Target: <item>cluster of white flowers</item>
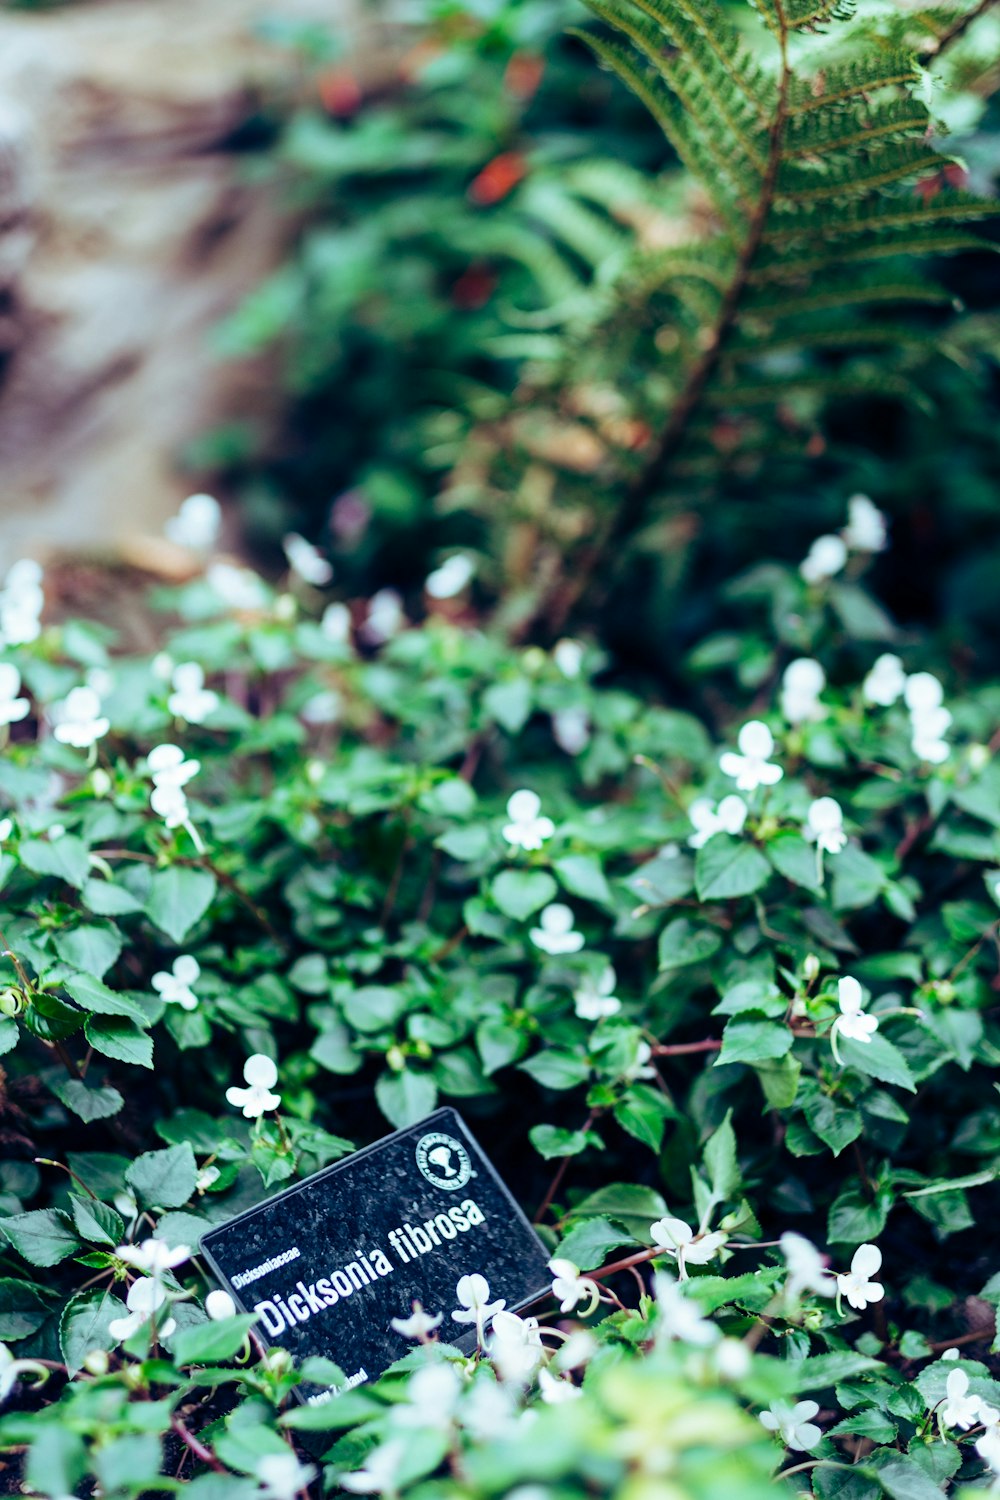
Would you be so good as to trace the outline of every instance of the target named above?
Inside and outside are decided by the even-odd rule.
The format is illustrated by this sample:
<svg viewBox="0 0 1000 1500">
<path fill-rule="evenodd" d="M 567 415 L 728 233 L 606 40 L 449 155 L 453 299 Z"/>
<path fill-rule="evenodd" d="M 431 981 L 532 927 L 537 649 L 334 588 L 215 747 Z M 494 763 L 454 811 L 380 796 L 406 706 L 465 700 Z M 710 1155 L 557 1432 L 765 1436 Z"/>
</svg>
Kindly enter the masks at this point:
<svg viewBox="0 0 1000 1500">
<path fill-rule="evenodd" d="M 878 1027 L 878 1018 L 863 1010 L 864 996 L 860 983 L 853 976 L 844 976 L 838 982 L 838 999 L 840 1014 L 836 1017 L 830 1032 L 831 1045 L 834 1057 L 838 1064 L 843 1065 L 837 1046 L 838 1035 L 860 1043 L 869 1044 Z"/>
<path fill-rule="evenodd" d="M 190 809 L 184 788 L 200 769 L 200 761 L 185 758 L 184 750 L 172 743 L 163 743 L 153 748 L 146 757 L 146 770 L 154 786 L 149 798 L 151 810 L 163 819 L 168 830 L 184 826 L 196 838 L 190 819 Z"/>
<path fill-rule="evenodd" d="M 891 707 L 902 697 L 909 714 L 912 749 L 920 760 L 932 764 L 940 764 L 949 758 L 950 749 L 945 736 L 952 723 L 952 715 L 944 705 L 944 689 L 939 679 L 927 671 L 907 674 L 900 657 L 886 652 L 877 659 L 863 681 L 862 696 L 867 703 L 882 707 Z"/>
<path fill-rule="evenodd" d="M 859 494 L 848 499 L 848 522 L 839 532 L 821 536 L 814 541 L 799 570 L 802 577 L 807 583 L 814 584 L 835 576 L 844 569 L 851 552 L 869 554 L 883 551 L 887 544 L 887 529 L 885 517 L 867 496 Z"/>
<path fill-rule="evenodd" d="M 278 1108 L 281 1102 L 281 1095 L 271 1092 L 278 1078 L 278 1070 L 273 1060 L 262 1054 L 253 1054 L 244 1065 L 243 1076 L 248 1088 L 232 1086 L 227 1089 L 226 1098 L 231 1105 L 241 1108 L 244 1116 L 249 1119 L 257 1119 L 267 1112 Z"/>
<path fill-rule="evenodd" d="M 42 587 L 43 571 L 40 565 L 32 559 L 21 559 L 13 564 L 7 573 L 0 594 L 0 642 L 7 646 L 28 644 L 37 639 L 41 631 L 41 616 L 44 606 L 44 595 Z"/>
<path fill-rule="evenodd" d="M 169 1303 L 170 1295 L 162 1283 L 164 1274 L 189 1260 L 193 1252 L 188 1245 L 169 1246 L 162 1238 L 150 1237 L 138 1244 L 119 1245 L 115 1252 L 117 1258 L 140 1273 L 130 1286 L 126 1298 L 128 1312 L 124 1317 L 111 1320 L 108 1326 L 110 1337 L 119 1343 L 129 1339 L 145 1325 L 153 1323 L 161 1308 Z M 169 1337 L 176 1327 L 176 1321 L 170 1317 L 157 1325 L 158 1337 Z"/>
<path fill-rule="evenodd" d="M 780 695 L 781 712 L 788 723 L 793 725 L 809 721 L 816 721 L 826 717 L 827 710 L 820 700 L 820 696 L 826 685 L 826 674 L 820 663 L 812 658 L 797 658 L 788 665 L 783 674 Z"/>
</svg>

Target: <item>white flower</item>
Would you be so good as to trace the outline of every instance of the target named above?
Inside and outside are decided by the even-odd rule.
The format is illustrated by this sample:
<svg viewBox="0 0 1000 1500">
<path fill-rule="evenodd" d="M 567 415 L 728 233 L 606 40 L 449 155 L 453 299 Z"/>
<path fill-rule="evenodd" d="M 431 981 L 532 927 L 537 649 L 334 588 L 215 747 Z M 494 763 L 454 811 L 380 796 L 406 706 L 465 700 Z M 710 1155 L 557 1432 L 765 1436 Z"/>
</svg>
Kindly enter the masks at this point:
<svg viewBox="0 0 1000 1500">
<path fill-rule="evenodd" d="M 263 1487 L 259 1493 L 259 1500 L 296 1500 L 316 1476 L 319 1470 L 313 1465 L 302 1464 L 294 1452 L 290 1451 L 284 1454 L 267 1454 L 258 1459 L 255 1471 L 257 1479 Z"/>
<path fill-rule="evenodd" d="M 430 1335 L 442 1322 L 443 1314 L 430 1315 L 426 1313 L 419 1301 L 413 1301 L 412 1306 L 412 1314 L 406 1318 L 394 1318 L 390 1320 L 390 1326 L 403 1337 L 426 1342 Z"/>
<path fill-rule="evenodd" d="M 688 814 L 695 831 L 687 840 L 689 847 L 700 848 L 717 833 L 724 832 L 734 836 L 741 832 L 748 814 L 747 804 L 738 794 L 734 793 L 722 798 L 716 807 L 708 798 L 698 798 L 690 806 Z"/>
<path fill-rule="evenodd" d="M 196 661 L 178 664 L 173 670 L 171 682 L 174 690 L 168 698 L 168 709 L 174 716 L 192 724 L 201 724 L 218 707 L 219 701 L 218 693 L 204 687 L 205 676 L 203 668 Z"/>
<path fill-rule="evenodd" d="M 450 1424 L 461 1388 L 461 1380 L 454 1367 L 448 1364 L 439 1363 L 424 1366 L 411 1376 L 406 1391 L 406 1402 L 393 1408 L 393 1417 L 396 1424 L 422 1430 L 447 1428 Z"/>
<path fill-rule="evenodd" d="M 552 716 L 553 736 L 556 742 L 565 753 L 574 756 L 580 755 L 590 742 L 591 734 L 589 713 L 583 707 L 575 706 L 557 710 Z"/>
<path fill-rule="evenodd" d="M 6 1401 L 22 1376 L 29 1373 L 37 1375 L 39 1384 L 47 1378 L 48 1372 L 45 1366 L 39 1362 L 31 1359 L 17 1359 L 7 1345 L 0 1341 L 0 1404 Z"/>
<path fill-rule="evenodd" d="M 818 699 L 826 684 L 826 675 L 820 663 L 812 658 L 799 658 L 790 662 L 783 675 L 780 699 L 782 715 L 791 724 L 822 719 L 827 711 Z"/>
<path fill-rule="evenodd" d="M 552 1294 L 560 1303 L 560 1312 L 567 1313 L 582 1303 L 588 1303 L 580 1316 L 586 1316 L 597 1307 L 600 1297 L 600 1290 L 596 1282 L 589 1278 L 582 1276 L 574 1263 L 561 1257 L 553 1257 L 547 1264 L 553 1273 Z"/>
<path fill-rule="evenodd" d="M 300 713 L 303 722 L 315 726 L 335 723 L 340 720 L 343 710 L 343 700 L 341 694 L 334 689 L 327 689 L 311 696 L 301 708 Z"/>
<path fill-rule="evenodd" d="M 408 1441 L 402 1438 L 394 1438 L 369 1452 L 365 1464 L 353 1473 L 342 1473 L 336 1478 L 340 1487 L 353 1493 L 370 1494 L 395 1491 L 396 1478 L 409 1446 Z"/>
<path fill-rule="evenodd" d="M 474 575 L 475 570 L 472 562 L 465 554 L 456 553 L 444 560 L 425 580 L 425 590 L 431 598 L 441 600 L 453 598 L 465 589 Z"/>
<path fill-rule="evenodd" d="M 538 1371 L 538 1386 L 543 1402 L 549 1405 L 560 1404 L 580 1398 L 583 1393 L 581 1388 L 574 1384 L 571 1379 L 554 1377 L 545 1367 Z"/>
<path fill-rule="evenodd" d="M 511 820 L 502 830 L 504 839 L 512 845 L 530 851 L 538 850 L 555 831 L 555 825 L 551 818 L 540 815 L 541 799 L 533 790 L 522 789 L 513 793 L 506 805 L 507 816 Z"/>
<path fill-rule="evenodd" d="M 724 1380 L 739 1381 L 748 1374 L 751 1366 L 751 1355 L 747 1347 L 741 1340 L 731 1337 L 723 1337 L 715 1349 L 715 1368 Z"/>
<path fill-rule="evenodd" d="M 955 1369 L 949 1372 L 946 1383 L 946 1400 L 940 1411 L 941 1422 L 946 1426 L 967 1430 L 980 1420 L 981 1398 L 968 1393 L 969 1377 L 963 1369 Z"/>
<path fill-rule="evenodd" d="M 939 1358 L 944 1361 L 957 1361 L 960 1357 L 960 1349 L 957 1347 L 952 1347 L 943 1351 Z"/>
<path fill-rule="evenodd" d="M 346 644 L 350 638 L 352 622 L 349 607 L 341 602 L 333 602 L 327 606 L 320 621 L 320 629 L 325 639 L 336 644 Z"/>
<path fill-rule="evenodd" d="M 743 792 L 754 791 L 759 785 L 774 786 L 783 776 L 782 768 L 768 760 L 774 748 L 774 741 L 770 730 L 763 722 L 754 720 L 744 724 L 738 735 L 739 754 L 727 751 L 722 754 L 719 764 L 724 774 L 735 779 L 738 790 Z"/>
<path fill-rule="evenodd" d="M 492 1317 L 492 1337 L 489 1344 L 488 1353 L 502 1380 L 518 1382 L 529 1380 L 545 1357 L 537 1318 L 522 1318 L 514 1313 L 498 1310 Z"/>
<path fill-rule="evenodd" d="M 595 1022 L 618 1013 L 621 1008 L 621 1001 L 614 993 L 616 982 L 616 974 L 612 965 L 607 965 L 598 976 L 587 974 L 582 977 L 579 987 L 573 993 L 575 1012 L 578 1018 L 588 1022 Z"/>
<path fill-rule="evenodd" d="M 485 1325 L 495 1314 L 506 1307 L 506 1299 L 500 1299 L 490 1302 L 489 1283 L 479 1272 L 460 1277 L 456 1289 L 456 1297 L 461 1309 L 452 1312 L 451 1316 L 457 1323 L 475 1323 L 479 1343 L 483 1341 Z"/>
<path fill-rule="evenodd" d="M 816 842 L 819 849 L 830 854 L 836 854 L 844 848 L 847 842 L 847 835 L 843 828 L 843 813 L 839 803 L 833 797 L 825 796 L 812 801 L 808 810 L 807 821 L 803 831 L 805 838 L 811 842 Z"/>
<path fill-rule="evenodd" d="M 978 1453 L 995 1475 L 1000 1475 L 1000 1426 L 991 1423 L 983 1434 L 976 1441 L 975 1446 Z"/>
<path fill-rule="evenodd" d="M 723 1231 L 706 1232 L 693 1230 L 685 1221 L 668 1216 L 651 1224 L 649 1233 L 655 1245 L 677 1260 L 681 1279 L 685 1279 L 687 1264 L 703 1265 L 715 1258 L 726 1242 L 727 1236 Z"/>
<path fill-rule="evenodd" d="M 317 587 L 323 587 L 332 580 L 334 571 L 329 561 L 309 542 L 299 534 L 292 532 L 283 537 L 283 548 L 290 567 L 296 573 L 306 582 Z"/>
<path fill-rule="evenodd" d="M 180 546 L 196 552 L 209 552 L 216 543 L 221 526 L 222 514 L 220 504 L 211 494 L 197 493 L 189 496 L 181 503 L 177 515 L 167 520 L 164 531 L 169 540 Z"/>
<path fill-rule="evenodd" d="M 841 536 L 830 534 L 817 538 L 812 544 L 806 557 L 800 566 L 800 574 L 807 583 L 814 584 L 834 576 L 842 570 L 847 561 L 848 549 Z"/>
<path fill-rule="evenodd" d="M 166 742 L 155 747 L 149 753 L 146 759 L 146 769 L 156 787 L 164 786 L 183 787 L 200 769 L 200 761 L 186 759 L 183 750 L 175 745 Z"/>
<path fill-rule="evenodd" d="M 205 1311 L 210 1320 L 216 1321 L 223 1320 L 237 1315 L 237 1306 L 231 1295 L 223 1289 L 217 1288 L 209 1292 L 205 1299 Z"/>
<path fill-rule="evenodd" d="M 224 562 L 215 562 L 206 570 L 206 581 L 210 588 L 224 604 L 233 609 L 250 611 L 262 608 L 266 602 L 267 594 L 264 583 L 253 570 Z"/>
<path fill-rule="evenodd" d="M 557 668 L 564 677 L 571 679 L 579 677 L 582 667 L 585 651 L 583 643 L 572 638 L 562 638 L 553 649 L 553 659 Z"/>
<path fill-rule="evenodd" d="M 5 817 L 0 820 L 0 843 L 4 842 L 10 837 L 14 830 L 14 823 L 9 817 Z"/>
<path fill-rule="evenodd" d="M 838 1034 L 860 1043 L 869 1044 L 873 1035 L 878 1028 L 878 1019 L 863 1010 L 863 993 L 859 982 L 851 976 L 845 976 L 838 981 L 838 1001 L 841 1013 L 835 1020 L 830 1032 L 832 1050 L 837 1063 L 842 1064 L 837 1048 L 837 1038 Z"/>
<path fill-rule="evenodd" d="M 64 700 L 53 705 L 52 713 L 55 738 L 61 743 L 80 748 L 88 748 L 109 731 L 110 719 L 101 715 L 101 702 L 96 692 L 91 687 L 81 686 L 72 689 Z"/>
<path fill-rule="evenodd" d="M 920 760 L 938 765 L 949 758 L 951 748 L 943 737 L 952 723 L 952 715 L 948 709 L 938 704 L 921 705 L 918 698 L 918 706 L 910 708 L 912 748 Z M 935 684 L 937 679 L 930 678 Z"/>
<path fill-rule="evenodd" d="M 465 1431 L 477 1441 L 488 1441 L 507 1437 L 516 1424 L 517 1418 L 514 1395 L 505 1387 L 492 1380 L 479 1379 L 474 1384 L 463 1405 L 462 1424 Z"/>
<path fill-rule="evenodd" d="M 395 589 L 385 588 L 376 592 L 369 602 L 368 612 L 364 626 L 364 632 L 368 640 L 375 644 L 381 644 L 398 634 L 405 620 L 401 597 Z"/>
<path fill-rule="evenodd" d="M 153 975 L 151 983 L 166 1003 L 176 1003 L 186 1010 L 194 1010 L 198 1004 L 198 998 L 191 987 L 196 983 L 201 974 L 200 965 L 192 955 L 180 955 L 175 959 L 171 972 L 161 971 Z"/>
<path fill-rule="evenodd" d="M 32 559 L 21 559 L 8 570 L 0 597 L 0 636 L 9 645 L 27 644 L 37 639 L 41 630 L 40 618 L 44 605 L 44 597 L 41 585 L 43 574 L 40 565 Z"/>
<path fill-rule="evenodd" d="M 888 707 L 896 703 L 903 692 L 907 680 L 903 665 L 899 657 L 891 653 L 885 653 L 879 656 L 866 676 L 862 685 L 862 695 L 865 701 L 879 706 Z"/>
<path fill-rule="evenodd" d="M 129 1311 L 126 1316 L 111 1320 L 108 1325 L 108 1334 L 117 1342 L 122 1342 L 130 1338 L 152 1319 L 167 1300 L 167 1293 L 159 1281 L 148 1277 L 141 1277 L 133 1282 L 127 1293 L 126 1302 Z M 177 1325 L 173 1318 L 169 1318 L 157 1329 L 160 1337 L 168 1337 Z"/>
<path fill-rule="evenodd" d="M 653 1078 L 657 1076 L 655 1065 L 651 1063 L 652 1051 L 650 1044 L 644 1040 L 640 1040 L 637 1045 L 635 1060 L 624 1070 L 622 1077 L 627 1082 L 632 1082 L 640 1079 Z"/>
<path fill-rule="evenodd" d="M 539 919 L 540 927 L 530 929 L 530 936 L 535 945 L 552 956 L 578 952 L 584 945 L 584 935 L 573 930 L 574 916 L 572 911 L 565 903 L 550 903 L 541 911 Z"/>
<path fill-rule="evenodd" d="M 17 667 L 9 663 L 0 663 L 0 725 L 6 725 L 23 720 L 28 714 L 30 707 L 29 700 L 19 696 L 21 685 L 21 676 Z"/>
<path fill-rule="evenodd" d="M 911 714 L 919 717 L 941 707 L 943 703 L 944 689 L 939 679 L 929 672 L 919 672 L 906 677 L 903 692 L 904 701 Z"/>
<path fill-rule="evenodd" d="M 856 494 L 848 500 L 848 522 L 841 532 L 842 539 L 851 550 L 872 553 L 883 551 L 887 545 L 887 528 L 885 515 L 864 494 Z"/>
<path fill-rule="evenodd" d="M 139 1244 L 117 1246 L 115 1253 L 118 1258 L 143 1273 L 159 1280 L 165 1271 L 173 1269 L 191 1258 L 193 1251 L 188 1245 L 169 1246 L 166 1241 L 151 1236 Z"/>
<path fill-rule="evenodd" d="M 852 1258 L 850 1273 L 837 1273 L 837 1295 L 846 1297 L 851 1306 L 859 1310 L 864 1310 L 868 1304 L 881 1300 L 885 1294 L 882 1284 L 872 1281 L 871 1277 L 879 1272 L 882 1262 L 882 1253 L 874 1244 L 862 1244 Z"/>
<path fill-rule="evenodd" d="M 242 1109 L 244 1116 L 249 1119 L 259 1118 L 266 1112 L 277 1109 L 281 1101 L 281 1096 L 270 1092 L 278 1077 L 277 1067 L 272 1059 L 262 1054 L 253 1054 L 245 1063 L 243 1073 L 248 1088 L 229 1087 L 226 1092 L 227 1102 Z"/>
<path fill-rule="evenodd" d="M 833 1296 L 836 1286 L 833 1275 L 829 1272 L 827 1259 L 804 1237 L 791 1231 L 781 1234 L 779 1244 L 787 1265 L 788 1273 L 785 1285 L 785 1294 L 790 1302 L 797 1302 L 802 1292 L 807 1291 L 823 1296 Z"/>
<path fill-rule="evenodd" d="M 662 1272 L 656 1272 L 653 1283 L 658 1313 L 656 1328 L 656 1337 L 658 1342 L 674 1340 L 700 1347 L 715 1343 L 720 1337 L 720 1331 L 717 1326 L 704 1318 L 696 1304 L 686 1295 L 677 1281 Z"/>
<path fill-rule="evenodd" d="M 815 1401 L 807 1400 L 798 1402 L 793 1406 L 778 1400 L 772 1402 L 770 1408 L 760 1413 L 759 1418 L 762 1425 L 770 1431 L 777 1433 L 788 1448 L 808 1452 L 819 1443 L 822 1437 L 822 1430 L 810 1420 L 818 1414 L 819 1406 Z"/>
<path fill-rule="evenodd" d="M 203 1194 L 218 1180 L 221 1175 L 220 1169 L 214 1165 L 206 1165 L 199 1170 L 196 1180 L 196 1190 L 199 1194 Z"/>
<path fill-rule="evenodd" d="M 189 822 L 189 807 L 186 795 L 180 787 L 171 783 L 160 785 L 155 785 L 150 795 L 150 806 L 153 812 L 163 819 L 166 827 L 171 829 L 183 826 Z"/>
</svg>

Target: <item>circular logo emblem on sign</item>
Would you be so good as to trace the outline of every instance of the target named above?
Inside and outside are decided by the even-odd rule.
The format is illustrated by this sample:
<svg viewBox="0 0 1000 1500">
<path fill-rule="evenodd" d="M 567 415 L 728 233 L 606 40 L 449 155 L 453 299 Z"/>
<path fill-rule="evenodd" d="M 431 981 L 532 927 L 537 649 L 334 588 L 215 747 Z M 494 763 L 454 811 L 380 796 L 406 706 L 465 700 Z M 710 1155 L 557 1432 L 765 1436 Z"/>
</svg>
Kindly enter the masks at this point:
<svg viewBox="0 0 1000 1500">
<path fill-rule="evenodd" d="M 416 1146 L 416 1163 L 423 1176 L 434 1186 L 449 1191 L 460 1189 L 468 1183 L 473 1174 L 471 1159 L 465 1147 L 453 1137 L 447 1134 L 432 1132 L 421 1137 Z"/>
</svg>

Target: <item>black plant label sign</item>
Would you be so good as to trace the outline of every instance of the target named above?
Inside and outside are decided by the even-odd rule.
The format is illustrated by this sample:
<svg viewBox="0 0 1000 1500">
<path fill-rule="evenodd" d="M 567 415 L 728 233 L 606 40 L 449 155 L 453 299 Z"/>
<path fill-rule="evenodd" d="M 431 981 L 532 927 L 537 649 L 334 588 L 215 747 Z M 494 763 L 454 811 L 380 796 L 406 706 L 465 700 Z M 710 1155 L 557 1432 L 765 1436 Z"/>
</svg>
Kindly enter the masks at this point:
<svg viewBox="0 0 1000 1500">
<path fill-rule="evenodd" d="M 391 1322 L 409 1317 L 415 1300 L 430 1314 L 444 1313 L 437 1337 L 468 1351 L 475 1344 L 475 1329 L 451 1319 L 459 1278 L 477 1272 L 488 1280 L 491 1301 L 503 1297 L 508 1311 L 519 1311 L 550 1287 L 546 1251 L 514 1199 L 458 1114 L 447 1107 L 323 1170 L 204 1234 L 201 1252 L 244 1312 L 254 1313 L 263 1343 L 282 1345 L 297 1357 L 323 1356 L 334 1361 L 346 1375 L 349 1388 L 374 1379 L 414 1346 Z M 331 1393 L 307 1386 L 306 1400 L 327 1399 Z"/>
</svg>

